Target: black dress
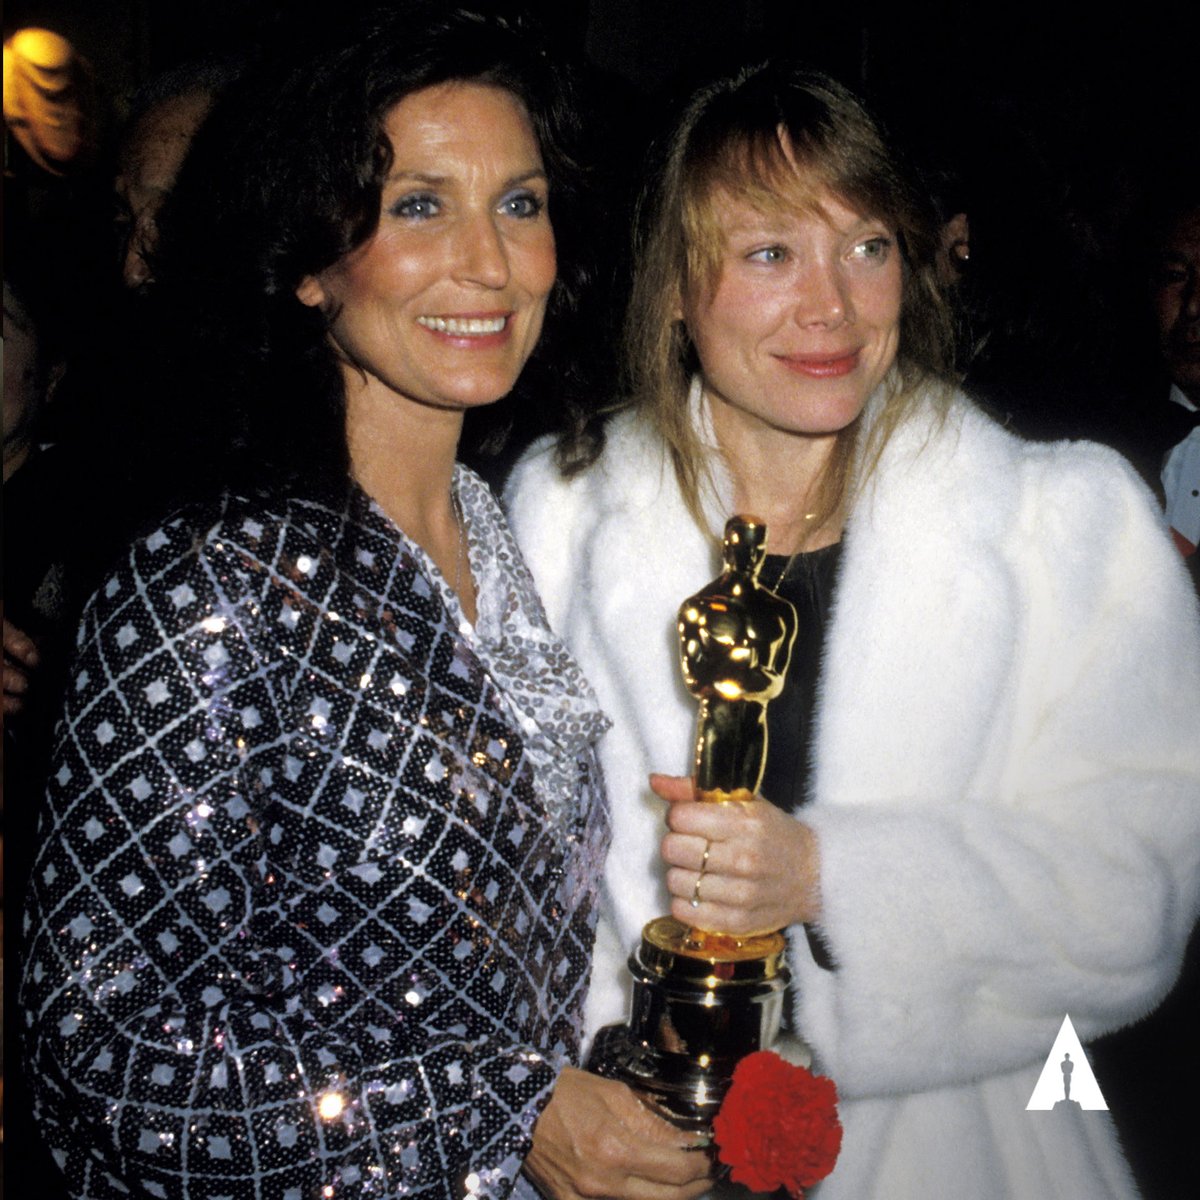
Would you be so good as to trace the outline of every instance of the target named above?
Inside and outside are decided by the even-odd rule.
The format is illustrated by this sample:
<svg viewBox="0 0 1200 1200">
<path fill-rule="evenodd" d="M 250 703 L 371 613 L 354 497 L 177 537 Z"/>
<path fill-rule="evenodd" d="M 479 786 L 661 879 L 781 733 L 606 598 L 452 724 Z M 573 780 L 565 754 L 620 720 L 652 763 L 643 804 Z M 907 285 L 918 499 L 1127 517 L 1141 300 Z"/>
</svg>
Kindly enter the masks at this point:
<svg viewBox="0 0 1200 1200">
<path fill-rule="evenodd" d="M 794 814 L 808 801 L 813 726 L 823 648 L 834 596 L 838 569 L 843 554 L 841 541 L 827 547 L 793 556 L 766 556 L 758 581 L 790 601 L 797 610 L 798 630 L 781 694 L 768 704 L 768 749 L 761 794 L 779 807 Z M 806 925 L 809 947 L 815 962 L 826 969 L 835 969 L 833 953 L 817 929 Z M 785 1027 L 791 1029 L 791 1005 L 787 1005 Z"/>
<path fill-rule="evenodd" d="M 839 542 L 821 549 L 792 556 L 768 555 L 759 574 L 759 582 L 792 603 L 797 610 L 798 630 L 781 694 L 768 705 L 768 756 L 761 789 L 763 796 L 786 811 L 795 812 L 807 801 L 812 729 L 822 652 L 843 545 Z"/>
</svg>

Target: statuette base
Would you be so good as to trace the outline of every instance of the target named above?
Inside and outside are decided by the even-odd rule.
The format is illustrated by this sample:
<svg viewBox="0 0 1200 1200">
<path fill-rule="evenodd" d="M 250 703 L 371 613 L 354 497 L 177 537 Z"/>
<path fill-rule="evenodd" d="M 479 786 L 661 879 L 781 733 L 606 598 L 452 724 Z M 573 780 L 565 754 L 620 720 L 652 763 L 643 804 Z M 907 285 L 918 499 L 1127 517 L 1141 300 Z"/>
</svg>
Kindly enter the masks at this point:
<svg viewBox="0 0 1200 1200">
<path fill-rule="evenodd" d="M 600 1031 L 587 1065 L 591 1071 L 627 1083 L 658 1112 L 681 1128 L 707 1131 L 731 1082 L 736 1062 L 749 1053 L 770 1048 L 779 1032 L 783 998 L 789 977 L 785 962 L 786 940 L 781 932 L 740 940 L 725 934 L 699 935 L 715 942 L 741 944 L 708 946 L 702 951 L 687 944 L 696 933 L 671 917 L 660 917 L 645 926 L 641 943 L 628 962 L 635 982 L 629 1024 L 608 1026 Z"/>
</svg>

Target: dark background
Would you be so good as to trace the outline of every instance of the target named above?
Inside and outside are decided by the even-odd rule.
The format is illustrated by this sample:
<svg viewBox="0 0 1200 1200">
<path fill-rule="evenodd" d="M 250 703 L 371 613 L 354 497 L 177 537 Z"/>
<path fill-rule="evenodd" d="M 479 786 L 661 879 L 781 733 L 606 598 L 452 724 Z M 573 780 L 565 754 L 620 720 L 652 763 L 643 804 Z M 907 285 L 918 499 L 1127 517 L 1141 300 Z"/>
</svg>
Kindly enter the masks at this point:
<svg viewBox="0 0 1200 1200">
<path fill-rule="evenodd" d="M 946 113 L 984 103 L 1000 103 L 1060 145 L 1116 157 L 1196 134 L 1177 119 L 1184 111 L 1196 112 L 1197 19 L 1194 6 L 1150 0 L 1103 15 L 1099 6 L 1043 4 L 1027 10 L 1012 5 L 942 4 L 838 7 L 771 0 L 533 0 L 566 45 L 585 52 L 597 66 L 621 75 L 649 95 L 689 63 L 768 52 L 796 53 L 869 89 L 923 98 L 932 111 Z M 120 99 L 148 75 L 186 56 L 232 47 L 291 21 L 330 22 L 348 5 L 314 0 L 9 0 L 4 7 L 5 32 L 36 23 L 67 35 L 87 55 L 112 94 Z"/>
<path fill-rule="evenodd" d="M 868 7 L 815 5 L 784 0 L 533 0 L 566 49 L 584 53 L 595 66 L 647 101 L 670 92 L 672 83 L 707 73 L 714 64 L 770 53 L 797 53 L 891 106 L 907 108 L 930 127 L 950 126 L 962 150 L 998 122 L 1027 136 L 1048 159 L 1070 164 L 1081 187 L 1100 193 L 1187 147 L 1195 154 L 1200 26 L 1194 6 L 1150 0 L 1103 15 L 1099 6 L 1043 4 L 1026 11 L 1009 5 L 935 4 Z M 295 21 L 330 22 L 356 1 L 305 0 L 9 0 L 4 9 L 5 33 L 35 23 L 67 35 L 90 60 L 118 116 L 133 90 L 150 75 L 186 57 L 235 48 Z"/>
<path fill-rule="evenodd" d="M 674 99 L 721 68 L 773 54 L 799 54 L 864 94 L 926 167 L 954 169 L 948 212 L 967 210 L 971 219 L 971 271 L 980 293 L 996 297 L 1002 336 L 991 341 L 992 361 L 979 364 L 976 395 L 1031 436 L 1088 435 L 1125 447 L 1114 416 L 1131 404 L 1162 398 L 1153 370 L 1139 235 L 1148 222 L 1145 211 L 1200 160 L 1200 5 L 1148 0 L 1105 15 L 1098 6 L 969 4 L 835 6 L 773 0 L 531 0 L 567 55 L 591 64 L 590 116 L 608 140 L 609 224 L 596 232 L 614 262 L 624 253 L 629 197 L 641 174 L 646 140 Z M 101 147 L 111 154 L 116 131 L 139 84 L 189 56 L 236 52 L 300 23 L 331 23 L 366 0 L 8 0 L 4 31 L 39 23 L 68 36 L 93 64 L 102 99 Z M 476 0 L 479 6 L 510 8 L 516 0 Z"/>
</svg>

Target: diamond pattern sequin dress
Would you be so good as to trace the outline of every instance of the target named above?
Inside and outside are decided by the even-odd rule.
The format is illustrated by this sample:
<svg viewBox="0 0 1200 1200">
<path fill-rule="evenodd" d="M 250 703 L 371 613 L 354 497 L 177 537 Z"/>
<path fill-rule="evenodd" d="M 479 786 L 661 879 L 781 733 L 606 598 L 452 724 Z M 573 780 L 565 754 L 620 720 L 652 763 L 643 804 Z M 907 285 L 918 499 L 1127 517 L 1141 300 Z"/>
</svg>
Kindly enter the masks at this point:
<svg viewBox="0 0 1200 1200">
<path fill-rule="evenodd" d="M 233 498 L 177 518 L 138 544 L 87 608 L 60 735 L 27 917 L 31 946 L 21 1005 L 40 1124 L 74 1194 L 96 1200 L 134 1195 L 187 1200 L 314 1200 L 337 1197 L 506 1196 L 529 1146 L 530 1131 L 563 1063 L 576 1061 L 608 822 L 593 747 L 606 722 L 568 654 L 548 630 L 527 575 L 486 487 L 461 469 L 456 474 L 481 612 L 473 630 L 434 565 L 358 490 L 341 510 L 295 498 L 272 505 Z"/>
</svg>

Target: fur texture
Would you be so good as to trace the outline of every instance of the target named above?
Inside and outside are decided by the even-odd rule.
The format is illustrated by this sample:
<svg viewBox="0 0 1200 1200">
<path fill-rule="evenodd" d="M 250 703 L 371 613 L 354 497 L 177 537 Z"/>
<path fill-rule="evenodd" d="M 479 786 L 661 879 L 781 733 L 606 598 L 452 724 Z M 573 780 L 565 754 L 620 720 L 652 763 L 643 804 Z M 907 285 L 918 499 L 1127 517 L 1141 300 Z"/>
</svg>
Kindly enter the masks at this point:
<svg viewBox="0 0 1200 1200">
<path fill-rule="evenodd" d="M 928 405 L 896 432 L 851 516 L 822 672 L 811 802 L 802 815 L 820 838 L 824 930 L 840 968 L 822 972 L 797 937 L 791 955 L 798 1025 L 841 1092 L 846 1144 L 837 1171 L 817 1190 L 821 1200 L 942 1196 L 1103 1198 L 1135 1195 L 1107 1114 L 1024 1111 L 1065 1012 L 1085 1041 L 1149 1013 L 1173 983 L 1200 895 L 1200 614 L 1149 494 L 1117 454 L 1086 443 L 1022 443 L 958 396 L 943 421 Z M 695 705 L 680 681 L 673 618 L 679 602 L 718 572 L 716 547 L 687 516 L 659 441 L 632 415 L 615 420 L 603 459 L 585 475 L 563 482 L 544 443 L 527 453 L 508 487 L 512 521 L 554 624 L 580 661 L 614 723 L 602 751 L 615 822 L 588 1014 L 589 1032 L 626 1015 L 628 976 L 623 963 L 646 921 L 668 908 L 658 852 L 664 810 L 645 782 L 648 771 L 686 772 Z"/>
</svg>

